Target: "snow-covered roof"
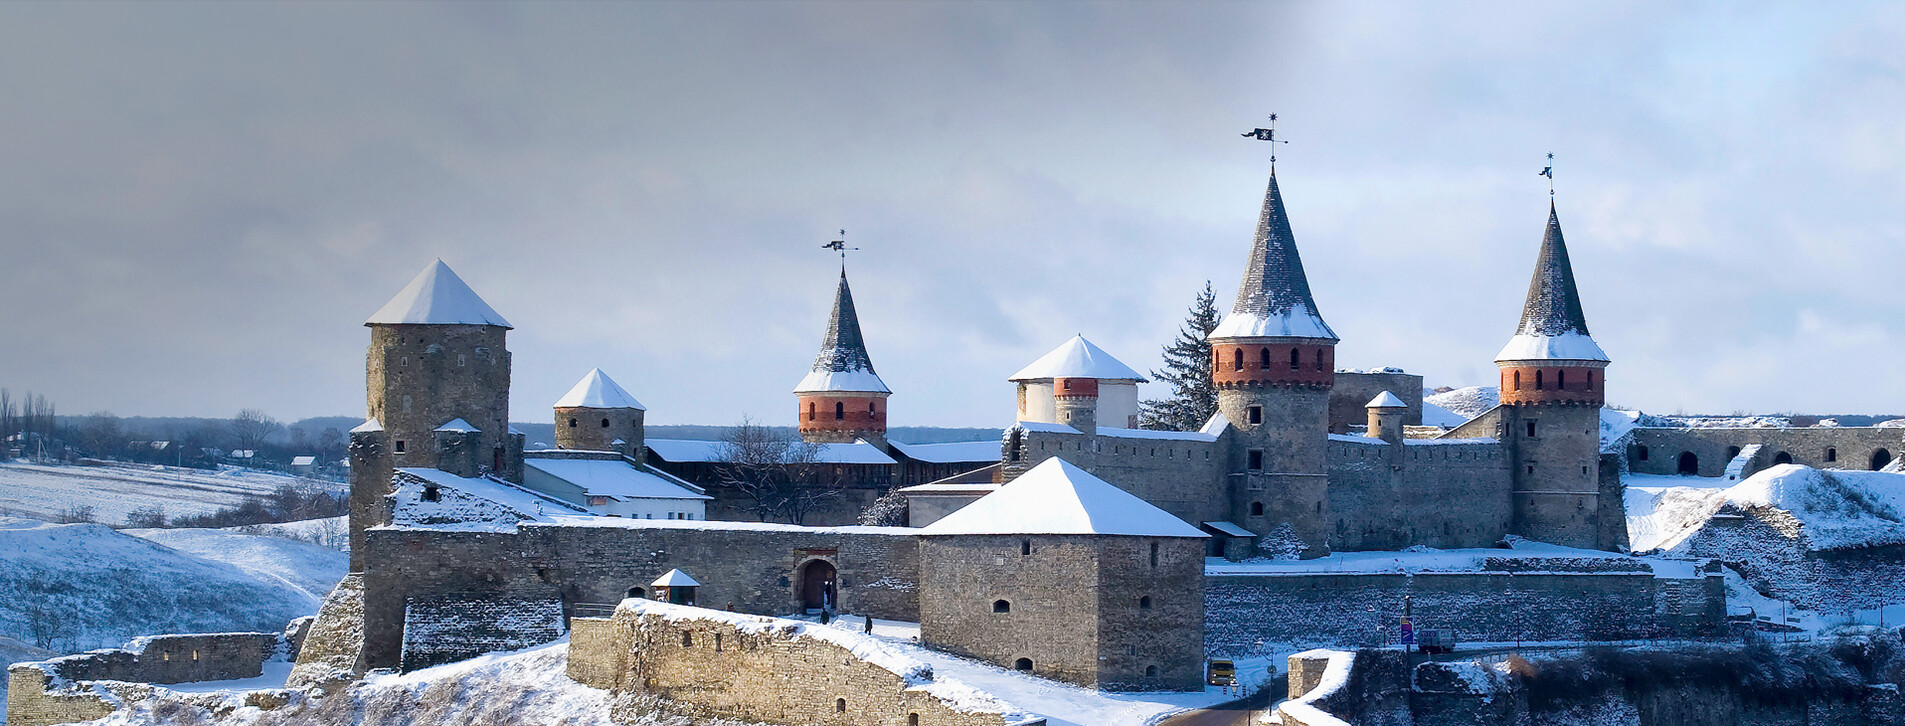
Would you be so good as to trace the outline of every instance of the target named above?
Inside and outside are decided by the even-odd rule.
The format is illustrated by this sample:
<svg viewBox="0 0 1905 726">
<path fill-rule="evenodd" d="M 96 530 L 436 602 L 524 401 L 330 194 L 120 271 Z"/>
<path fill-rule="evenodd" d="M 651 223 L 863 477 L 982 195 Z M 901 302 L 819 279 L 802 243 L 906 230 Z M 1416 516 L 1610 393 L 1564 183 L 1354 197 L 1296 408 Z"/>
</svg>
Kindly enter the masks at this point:
<svg viewBox="0 0 1905 726">
<path fill-rule="evenodd" d="M 1212 339 L 1263 337 L 1286 337 L 1337 340 L 1336 336 L 1320 316 L 1305 275 L 1274 172 L 1269 181 L 1250 255 L 1233 309 L 1208 337 Z"/>
<path fill-rule="evenodd" d="M 1609 361 L 1608 357 L 1592 338 L 1584 334 L 1570 332 L 1552 335 L 1521 333 L 1515 335 L 1496 357 L 1497 362 L 1536 360 L 1566 360 Z"/>
<path fill-rule="evenodd" d="M 361 424 L 351 429 L 349 433 L 365 433 L 380 432 L 384 430 L 382 425 L 376 418 L 369 418 Z"/>
<path fill-rule="evenodd" d="M 1187 432 L 1163 430 L 1137 429 L 1106 427 L 1098 427 L 1095 432 L 1100 436 L 1134 439 L 1190 441 L 1210 442 L 1216 440 L 1216 435 L 1203 432 Z"/>
<path fill-rule="evenodd" d="M 1524 307 L 1522 318 L 1516 334 L 1497 356 L 1497 362 L 1533 360 L 1567 360 L 1608 361 L 1607 356 L 1590 336 L 1564 240 L 1555 210 L 1552 206 Z"/>
<path fill-rule="evenodd" d="M 435 429 L 435 431 L 442 432 L 451 432 L 466 433 L 479 432 L 480 430 L 461 418 L 456 418 Z"/>
<path fill-rule="evenodd" d="M 548 521 L 551 515 L 585 515 L 588 510 L 488 477 L 468 478 L 431 468 L 398 468 L 395 476 L 397 504 L 392 514 L 391 527 L 459 531 L 514 531 L 517 525 L 524 522 Z M 444 490 L 434 502 L 420 497 L 423 488 L 419 481 L 435 485 Z"/>
<path fill-rule="evenodd" d="M 1112 535 L 1170 537 L 1208 537 L 1201 530 L 1127 492 L 1057 457 L 1044 461 L 1002 487 L 921 530 L 924 535 L 1019 534 Z"/>
<path fill-rule="evenodd" d="M 1088 378 L 1104 380 L 1126 380 L 1145 382 L 1146 378 L 1080 335 L 1076 335 L 1007 378 L 1011 381 L 1028 381 L 1061 378 Z"/>
<path fill-rule="evenodd" d="M 636 499 L 675 499 L 706 500 L 712 497 L 695 492 L 665 478 L 639 468 L 625 460 L 609 459 L 525 458 L 523 465 L 582 488 L 588 495 L 613 497 L 619 500 Z"/>
<path fill-rule="evenodd" d="M 717 463 L 727 460 L 728 443 L 721 441 L 662 439 L 648 439 L 646 443 L 647 449 L 663 460 L 676 463 Z M 850 444 L 815 444 L 815 463 L 838 464 L 896 464 L 895 460 L 877 447 L 864 441 L 857 441 Z"/>
<path fill-rule="evenodd" d="M 1228 429 L 1230 425 L 1227 419 L 1221 411 L 1217 411 L 1211 416 L 1198 432 L 1215 437 L 1220 436 Z"/>
<path fill-rule="evenodd" d="M 980 493 L 987 494 L 998 490 L 1002 485 L 997 483 L 987 482 L 955 483 L 941 483 L 936 482 L 900 488 L 897 491 L 913 495 L 923 495 L 944 494 L 948 495 Z"/>
<path fill-rule="evenodd" d="M 1225 521 L 1208 521 L 1201 523 L 1206 527 L 1210 528 L 1228 536 L 1241 537 L 1256 537 L 1254 533 L 1238 525 Z"/>
<path fill-rule="evenodd" d="M 594 368 L 554 404 L 553 408 L 630 408 L 640 410 L 646 410 L 644 406 L 625 390 L 618 385 L 599 368 Z"/>
<path fill-rule="evenodd" d="M 697 587 L 701 584 L 686 573 L 677 568 L 669 571 L 651 583 L 651 587 Z"/>
<path fill-rule="evenodd" d="M 512 328 L 510 324 L 484 301 L 440 259 L 434 261 L 414 278 L 394 297 L 366 320 L 366 325 L 381 324 L 452 324 L 487 325 Z"/>
<path fill-rule="evenodd" d="M 1407 404 L 1394 394 L 1388 391 L 1384 391 L 1369 401 L 1364 408 L 1407 408 Z"/>
<path fill-rule="evenodd" d="M 1014 424 L 1014 428 L 1029 432 L 1072 434 L 1081 434 L 1079 430 L 1063 424 L 1043 422 L 1019 421 Z"/>
<path fill-rule="evenodd" d="M 792 391 L 796 393 L 839 392 L 874 393 L 891 393 L 879 376 L 870 370 L 858 371 L 816 371 L 807 373 Z"/>
<path fill-rule="evenodd" d="M 941 443 L 927 444 L 907 444 L 889 441 L 892 446 L 910 459 L 930 463 L 995 463 L 1001 458 L 1001 444 L 997 439 L 987 441 Z"/>
<path fill-rule="evenodd" d="M 294 456 L 290 462 L 290 466 L 311 466 L 315 464 L 316 457 L 311 455 Z"/>
</svg>

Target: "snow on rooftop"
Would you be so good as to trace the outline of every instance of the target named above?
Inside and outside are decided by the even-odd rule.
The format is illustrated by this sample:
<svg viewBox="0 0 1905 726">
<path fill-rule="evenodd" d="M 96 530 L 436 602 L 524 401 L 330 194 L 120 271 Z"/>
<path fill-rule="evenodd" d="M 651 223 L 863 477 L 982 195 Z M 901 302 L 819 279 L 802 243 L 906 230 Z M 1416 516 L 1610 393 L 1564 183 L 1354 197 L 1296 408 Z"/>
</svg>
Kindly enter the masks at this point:
<svg viewBox="0 0 1905 726">
<path fill-rule="evenodd" d="M 1001 444 L 997 439 L 985 441 L 924 444 L 905 444 L 898 442 L 888 441 L 892 446 L 911 459 L 931 463 L 997 463 L 1001 456 Z"/>
<path fill-rule="evenodd" d="M 807 373 L 792 391 L 796 393 L 842 392 L 891 393 L 889 389 L 877 374 L 869 370 L 837 371 L 821 371 L 817 370 Z"/>
<path fill-rule="evenodd" d="M 1061 378 L 1087 378 L 1105 380 L 1126 380 L 1145 382 L 1146 378 L 1080 335 L 1076 335 L 1007 378 L 1011 381 L 1028 381 Z"/>
<path fill-rule="evenodd" d="M 1222 433 L 1228 429 L 1230 424 L 1225 416 L 1220 411 L 1214 413 L 1198 432 L 1215 437 L 1221 436 Z"/>
<path fill-rule="evenodd" d="M 1013 427 L 1027 432 L 1048 433 L 1081 434 L 1078 430 L 1066 425 L 1053 423 L 1039 422 L 1017 421 Z"/>
<path fill-rule="evenodd" d="M 582 488 L 590 495 L 613 497 L 620 500 L 635 499 L 681 499 L 706 500 L 712 497 L 695 492 L 621 459 L 580 459 L 524 458 L 524 465 Z"/>
<path fill-rule="evenodd" d="M 1188 432 L 1161 430 L 1098 427 L 1095 432 L 1100 436 L 1134 439 L 1191 441 L 1211 442 L 1216 440 L 1216 435 L 1200 431 L 1196 432 Z"/>
<path fill-rule="evenodd" d="M 1454 389 L 1446 392 L 1425 396 L 1425 404 L 1433 404 L 1463 418 L 1463 422 L 1477 417 L 1500 404 L 1499 388 L 1492 386 L 1473 386 Z"/>
<path fill-rule="evenodd" d="M 351 429 L 349 433 L 365 433 L 380 432 L 384 430 L 382 425 L 376 418 L 371 418 L 366 420 L 361 424 Z"/>
<path fill-rule="evenodd" d="M 513 532 L 523 522 L 549 521 L 550 515 L 586 515 L 586 510 L 489 477 L 466 478 L 435 469 L 419 468 L 398 468 L 397 473 L 395 499 L 390 526 L 403 528 L 463 531 Z M 430 501 L 422 498 L 425 482 L 438 487 L 437 501 Z"/>
<path fill-rule="evenodd" d="M 1288 314 L 1278 315 L 1233 312 L 1226 315 L 1207 338 L 1212 340 L 1232 338 L 1294 338 L 1338 340 L 1333 331 L 1322 319 L 1319 314 L 1305 304 L 1298 303 L 1293 306 Z"/>
<path fill-rule="evenodd" d="M 630 408 L 640 410 L 646 410 L 643 405 L 606 375 L 600 368 L 594 368 L 587 374 L 553 405 L 554 408 Z"/>
<path fill-rule="evenodd" d="M 665 439 L 647 439 L 646 447 L 662 460 L 675 463 L 716 463 L 728 460 L 730 444 L 722 441 Z M 836 464 L 893 464 L 898 463 L 878 447 L 864 441 L 857 441 L 851 444 L 814 444 L 815 463 Z M 795 452 L 790 446 L 790 455 Z"/>
<path fill-rule="evenodd" d="M 435 431 L 442 432 L 452 432 L 469 433 L 477 432 L 481 431 L 461 418 L 456 418 L 435 429 Z"/>
<path fill-rule="evenodd" d="M 1517 333 L 1497 355 L 1496 362 L 1539 360 L 1568 360 L 1609 361 L 1608 357 L 1591 337 L 1579 332 L 1570 331 L 1552 335 Z"/>
<path fill-rule="evenodd" d="M 366 320 L 366 325 L 381 324 L 458 324 L 499 326 L 505 328 L 513 327 L 483 300 L 440 259 L 434 261 L 414 278 L 394 297 Z"/>
<path fill-rule="evenodd" d="M 1241 537 L 1256 537 L 1254 533 L 1238 525 L 1225 521 L 1208 521 L 1201 524 L 1206 527 L 1210 528 L 1228 536 Z"/>
<path fill-rule="evenodd" d="M 1394 394 L 1388 391 L 1384 391 L 1372 399 L 1366 404 L 1365 408 L 1407 408 L 1407 404 Z"/>
<path fill-rule="evenodd" d="M 1509 539 L 1511 548 L 1466 548 L 1442 550 L 1418 545 L 1401 551 L 1347 551 L 1307 560 L 1258 560 L 1235 562 L 1214 558 L 1207 560 L 1206 574 L 1212 576 L 1309 575 L 1325 573 L 1340 574 L 1376 574 L 1499 571 L 1505 565 L 1517 572 L 1538 572 L 1600 574 L 1629 572 L 1637 574 L 1649 573 L 1658 578 L 1698 578 L 1700 560 L 1659 557 L 1639 557 L 1589 549 L 1568 547 L 1514 537 Z"/>
<path fill-rule="evenodd" d="M 700 586 L 699 582 L 681 570 L 677 568 L 669 571 L 651 583 L 652 587 L 691 587 Z"/>
<path fill-rule="evenodd" d="M 1168 537 L 1207 537 L 1201 530 L 1060 458 L 1050 458 L 1000 488 L 919 531 L 926 535 L 1024 534 L 1089 534 Z"/>
</svg>

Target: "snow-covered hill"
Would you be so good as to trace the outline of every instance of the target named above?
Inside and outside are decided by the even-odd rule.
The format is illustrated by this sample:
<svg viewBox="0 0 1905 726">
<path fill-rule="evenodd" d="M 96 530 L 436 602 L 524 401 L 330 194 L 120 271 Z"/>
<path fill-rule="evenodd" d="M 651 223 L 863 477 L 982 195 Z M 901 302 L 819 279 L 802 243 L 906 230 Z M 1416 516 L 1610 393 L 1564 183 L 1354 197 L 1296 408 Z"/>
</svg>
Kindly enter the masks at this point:
<svg viewBox="0 0 1905 726">
<path fill-rule="evenodd" d="M 1461 416 L 1464 420 L 1471 419 L 1495 407 L 1500 401 L 1498 388 L 1476 386 L 1455 389 L 1442 393 L 1425 396 L 1424 400 L 1425 404 L 1432 404 L 1448 412 Z M 1425 425 L 1427 416 L 1425 412 Z"/>
<path fill-rule="evenodd" d="M 1905 474 L 1843 470 L 1822 470 L 1791 464 L 1767 468 L 1730 487 L 1645 486 L 1650 483 L 1724 483 L 1715 478 L 1627 476 L 1629 493 L 1625 500 L 1633 549 L 1640 551 L 1662 548 L 1671 551 L 1725 509 L 1747 512 L 1777 511 L 1787 515 L 1776 520 L 1790 523 L 1788 536 L 1803 538 L 1811 550 L 1833 550 L 1905 544 Z"/>
<path fill-rule="evenodd" d="M 269 472 L 230 467 L 215 471 L 148 465 L 121 464 L 98 466 L 39 465 L 20 463 L 0 463 L 0 513 L 49 521 L 57 520 L 60 513 L 76 506 L 92 506 L 95 521 L 108 524 L 123 523 L 128 512 L 144 507 L 162 507 L 168 516 L 204 514 L 243 503 L 247 498 L 267 495 L 280 486 L 316 487 L 342 493 L 347 485 L 305 479 Z"/>
<path fill-rule="evenodd" d="M 315 613 L 326 589 L 323 580 L 344 569 L 345 554 L 294 542 L 223 532 L 196 534 L 189 530 L 174 539 L 183 546 L 209 553 L 219 549 L 227 561 L 216 561 L 94 524 L 53 524 L 20 518 L 0 518 L 0 634 L 66 652 L 118 645 L 132 636 L 175 632 L 277 631 L 293 618 Z"/>
<path fill-rule="evenodd" d="M 275 536 L 254 535 L 226 529 L 130 529 L 121 531 L 204 559 L 227 564 L 262 580 L 279 582 L 303 593 L 319 603 L 348 571 L 348 556 L 335 549 Z"/>
</svg>

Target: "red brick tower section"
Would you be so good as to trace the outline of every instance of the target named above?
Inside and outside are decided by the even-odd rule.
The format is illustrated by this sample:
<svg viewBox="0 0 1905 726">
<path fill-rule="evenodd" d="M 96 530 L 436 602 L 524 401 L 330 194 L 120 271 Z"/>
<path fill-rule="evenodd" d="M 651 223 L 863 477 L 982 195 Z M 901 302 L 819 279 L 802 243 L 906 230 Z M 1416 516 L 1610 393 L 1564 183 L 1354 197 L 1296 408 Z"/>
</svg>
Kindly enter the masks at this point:
<svg viewBox="0 0 1905 726">
<path fill-rule="evenodd" d="M 1053 379 L 1054 400 L 1057 423 L 1069 426 L 1083 433 L 1092 434 L 1097 431 L 1096 416 L 1099 399 L 1099 379 L 1092 378 L 1058 377 Z"/>
<path fill-rule="evenodd" d="M 1612 546 L 1600 525 L 1602 519 L 1621 517 L 1619 492 L 1601 492 L 1599 426 L 1608 357 L 1590 336 L 1557 214 L 1552 206 L 1518 330 L 1497 357 L 1502 408 L 1500 435 L 1513 453 L 1512 474 L 1516 533 L 1537 540 L 1570 546 L 1605 549 Z"/>
<path fill-rule="evenodd" d="M 1213 383 L 1218 390 L 1219 410 L 1231 425 L 1229 519 L 1260 535 L 1293 536 L 1302 541 L 1305 557 L 1328 554 L 1327 523 L 1333 521 L 1329 506 L 1327 464 L 1328 398 L 1334 383 L 1334 347 L 1339 339 L 1320 315 L 1305 275 L 1273 169 L 1268 184 L 1253 245 L 1233 309 L 1208 337 L 1213 346 Z"/>
<path fill-rule="evenodd" d="M 835 302 L 821 349 L 811 370 L 794 389 L 798 402 L 798 428 L 803 440 L 813 443 L 850 443 L 859 438 L 881 444 L 887 429 L 887 398 L 892 394 L 874 370 L 867 351 L 844 269 L 839 280 Z"/>
</svg>

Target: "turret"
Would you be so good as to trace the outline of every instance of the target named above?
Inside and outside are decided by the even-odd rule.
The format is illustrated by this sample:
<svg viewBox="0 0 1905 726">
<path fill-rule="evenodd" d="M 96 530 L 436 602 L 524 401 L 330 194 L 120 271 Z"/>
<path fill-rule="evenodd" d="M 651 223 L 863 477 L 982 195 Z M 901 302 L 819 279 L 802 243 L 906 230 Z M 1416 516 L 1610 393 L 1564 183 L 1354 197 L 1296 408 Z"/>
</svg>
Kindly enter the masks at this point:
<svg viewBox="0 0 1905 726">
<path fill-rule="evenodd" d="M 361 570 L 362 530 L 384 523 L 383 497 L 389 493 L 392 468 L 438 468 L 464 475 L 489 474 L 520 481 L 522 438 L 507 426 L 511 360 L 505 337 L 511 326 L 439 259 L 428 266 L 365 322 L 372 335 L 366 362 L 368 419 L 378 424 L 352 432 L 353 464 L 361 460 L 374 465 L 352 468 L 351 517 L 353 570 Z"/>
<path fill-rule="evenodd" d="M 1391 392 L 1385 391 L 1366 404 L 1367 420 L 1367 436 L 1379 439 L 1393 445 L 1401 445 L 1404 438 L 1404 421 L 1409 409 L 1407 404 Z"/>
<path fill-rule="evenodd" d="M 1213 381 L 1218 390 L 1219 410 L 1236 432 L 1230 454 L 1232 519 L 1263 533 L 1287 524 L 1307 546 L 1306 557 L 1327 554 L 1326 523 L 1331 521 L 1328 502 L 1326 449 L 1329 392 L 1334 380 L 1334 346 L 1339 340 L 1318 311 L 1306 278 L 1274 171 L 1267 188 L 1253 244 L 1234 306 L 1209 336 L 1213 349 Z M 1265 503 L 1261 514 L 1251 514 L 1255 501 Z"/>
<path fill-rule="evenodd" d="M 1598 520 L 1619 517 L 1619 493 L 1607 497 L 1606 505 L 1615 511 L 1603 512 L 1599 472 L 1599 413 L 1605 399 L 1604 371 L 1610 360 L 1589 334 L 1556 209 L 1552 206 L 1518 329 L 1495 359 L 1500 371 L 1501 436 L 1512 445 L 1516 533 L 1537 540 L 1578 547 L 1612 547 Z"/>
<path fill-rule="evenodd" d="M 637 461 L 645 460 L 644 406 L 598 368 L 594 368 L 554 404 L 556 446 L 562 449 L 618 452 Z"/>
<path fill-rule="evenodd" d="M 799 431 L 803 440 L 814 443 L 849 443 L 859 438 L 881 444 L 887 428 L 887 398 L 892 394 L 875 372 L 865 345 L 844 269 L 840 278 L 835 302 L 821 349 L 810 372 L 797 385 Z"/>
<path fill-rule="evenodd" d="M 1137 385 L 1146 378 L 1081 336 L 1075 336 L 1008 378 L 1018 384 L 1018 421 L 1064 424 L 1087 434 L 1095 433 L 1096 427 L 1136 428 L 1138 409 Z"/>
</svg>

